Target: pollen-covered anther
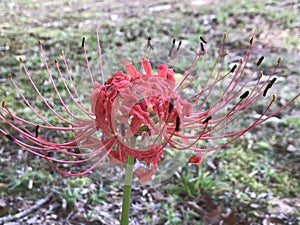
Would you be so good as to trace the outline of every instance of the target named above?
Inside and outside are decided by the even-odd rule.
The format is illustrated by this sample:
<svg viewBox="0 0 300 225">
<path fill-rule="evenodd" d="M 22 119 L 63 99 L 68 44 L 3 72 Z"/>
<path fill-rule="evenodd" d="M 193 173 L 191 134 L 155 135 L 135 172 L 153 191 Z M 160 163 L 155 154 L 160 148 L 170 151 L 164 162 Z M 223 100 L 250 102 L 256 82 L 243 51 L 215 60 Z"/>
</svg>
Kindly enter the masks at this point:
<svg viewBox="0 0 300 225">
<path fill-rule="evenodd" d="M 8 75 L 9 80 L 10 79 L 12 79 L 12 74 L 10 72 Z"/>
<path fill-rule="evenodd" d="M 264 59 L 264 56 L 261 56 L 258 61 L 257 63 L 257 67 L 261 64 Z"/>
<path fill-rule="evenodd" d="M 276 102 L 276 95 L 273 95 L 272 98 L 273 102 Z"/>
<path fill-rule="evenodd" d="M 262 77 L 263 75 L 263 71 L 260 71 L 259 76 Z"/>
<path fill-rule="evenodd" d="M 227 37 L 227 33 L 225 31 L 223 34 L 223 38 L 226 39 Z"/>
<path fill-rule="evenodd" d="M 43 44 L 42 40 L 39 40 L 39 45 L 42 45 Z"/>
<path fill-rule="evenodd" d="M 24 61 L 22 57 L 19 57 L 19 61 L 22 63 L 24 63 Z"/>
<path fill-rule="evenodd" d="M 279 64 L 282 60 L 282 58 L 280 56 L 277 61 Z"/>
<path fill-rule="evenodd" d="M 248 90 L 244 92 L 240 97 L 240 99 L 244 99 L 247 98 L 250 92 Z"/>
<path fill-rule="evenodd" d="M 3 100 L 1 104 L 1 105 L 4 109 L 6 106 L 6 102 Z"/>
<path fill-rule="evenodd" d="M 253 45 L 254 41 L 254 37 L 252 36 L 250 40 L 250 44 Z"/>
<path fill-rule="evenodd" d="M 224 56 L 227 55 L 227 50 L 223 50 L 223 54 Z"/>
<path fill-rule="evenodd" d="M 64 56 L 64 50 L 61 50 L 61 56 Z"/>
<path fill-rule="evenodd" d="M 239 62 L 240 62 L 241 65 L 244 61 L 242 57 Z"/>
<path fill-rule="evenodd" d="M 153 112 L 153 108 L 149 103 L 147 106 L 147 112 Z"/>
</svg>

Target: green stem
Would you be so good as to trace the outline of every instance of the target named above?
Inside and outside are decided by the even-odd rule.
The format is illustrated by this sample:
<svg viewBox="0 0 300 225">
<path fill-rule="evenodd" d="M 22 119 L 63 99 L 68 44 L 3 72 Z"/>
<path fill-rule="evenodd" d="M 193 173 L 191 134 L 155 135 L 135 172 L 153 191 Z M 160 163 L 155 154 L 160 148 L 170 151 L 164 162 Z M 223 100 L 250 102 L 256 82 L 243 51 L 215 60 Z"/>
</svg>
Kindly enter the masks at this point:
<svg viewBox="0 0 300 225">
<path fill-rule="evenodd" d="M 122 206 L 121 225 L 128 225 L 129 219 L 130 206 L 131 188 L 132 181 L 133 171 L 134 158 L 128 154 L 127 155 L 127 159 L 126 170 L 124 186 L 123 201 Z"/>
</svg>

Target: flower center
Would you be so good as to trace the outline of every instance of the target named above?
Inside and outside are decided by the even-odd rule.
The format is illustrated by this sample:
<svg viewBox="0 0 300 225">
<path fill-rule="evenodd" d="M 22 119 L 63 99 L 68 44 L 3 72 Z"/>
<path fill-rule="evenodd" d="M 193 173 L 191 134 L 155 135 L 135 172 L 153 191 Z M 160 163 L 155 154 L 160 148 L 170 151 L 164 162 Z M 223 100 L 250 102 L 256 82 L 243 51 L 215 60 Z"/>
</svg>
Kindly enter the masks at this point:
<svg viewBox="0 0 300 225">
<path fill-rule="evenodd" d="M 113 131 L 121 142 L 126 146 L 138 149 L 142 151 L 150 149 L 162 143 L 164 133 L 167 128 L 167 125 L 175 123 L 178 112 L 174 106 L 175 101 L 173 100 L 178 98 L 177 94 L 173 91 L 174 84 L 166 79 L 155 76 L 149 76 L 145 77 L 142 77 L 132 82 L 126 87 L 120 90 L 117 95 L 112 106 L 112 112 L 111 117 Z M 136 138 L 135 146 L 132 146 L 131 138 Z"/>
</svg>

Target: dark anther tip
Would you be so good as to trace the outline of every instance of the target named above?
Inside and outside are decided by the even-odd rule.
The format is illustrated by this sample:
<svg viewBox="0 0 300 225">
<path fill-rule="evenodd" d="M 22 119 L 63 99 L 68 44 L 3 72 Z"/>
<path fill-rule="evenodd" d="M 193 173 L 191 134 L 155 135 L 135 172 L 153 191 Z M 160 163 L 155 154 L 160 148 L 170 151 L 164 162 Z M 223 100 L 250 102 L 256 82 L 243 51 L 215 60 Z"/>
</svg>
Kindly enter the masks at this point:
<svg viewBox="0 0 300 225">
<path fill-rule="evenodd" d="M 82 49 L 85 45 L 85 37 L 83 37 L 82 40 Z"/>
<path fill-rule="evenodd" d="M 211 121 L 212 117 L 213 116 L 210 116 L 206 118 L 202 123 L 203 124 L 205 124 L 209 122 L 210 119 Z"/>
<path fill-rule="evenodd" d="M 270 88 L 268 84 L 263 93 L 263 97 L 265 97 L 267 93 Z"/>
<path fill-rule="evenodd" d="M 174 99 L 170 99 L 168 111 L 168 113 L 171 113 L 174 107 Z"/>
<path fill-rule="evenodd" d="M 204 50 L 205 52 L 203 42 L 200 43 L 201 49 L 204 53 Z"/>
<path fill-rule="evenodd" d="M 262 62 L 264 60 L 264 56 L 261 56 L 257 62 L 257 66 L 259 66 Z"/>
<path fill-rule="evenodd" d="M 207 44 L 207 43 L 203 37 L 201 36 L 200 35 L 200 39 L 203 43 Z"/>
<path fill-rule="evenodd" d="M 269 84 L 268 85 L 270 89 L 276 81 L 277 79 L 278 78 L 273 78 Z"/>
<path fill-rule="evenodd" d="M 178 115 L 176 118 L 176 122 L 175 131 L 178 132 L 180 128 L 180 118 Z"/>
<path fill-rule="evenodd" d="M 147 46 L 149 48 L 152 50 L 153 50 L 153 47 L 151 43 L 151 37 L 148 37 Z"/>
<path fill-rule="evenodd" d="M 236 63 L 231 69 L 230 72 L 233 73 L 237 67 Z"/>
<path fill-rule="evenodd" d="M 37 125 L 35 131 L 35 138 L 37 138 L 39 133 L 39 125 Z"/>
<path fill-rule="evenodd" d="M 173 52 L 175 45 L 176 39 L 173 39 L 172 46 L 170 50 L 169 49 L 169 53 L 168 56 L 171 57 L 172 57 Z"/>
<path fill-rule="evenodd" d="M 249 91 L 245 91 L 240 97 L 240 99 L 244 99 L 247 98 L 250 92 Z"/>
<path fill-rule="evenodd" d="M 182 41 L 180 39 L 177 49 L 178 52 L 181 46 L 182 42 Z"/>
<path fill-rule="evenodd" d="M 268 91 L 273 85 L 277 79 L 278 78 L 273 78 L 268 84 L 265 89 L 263 93 L 263 97 L 265 97 Z"/>
<path fill-rule="evenodd" d="M 268 87 L 266 87 L 263 93 L 263 97 L 265 97 L 267 93 L 268 89 Z"/>
</svg>

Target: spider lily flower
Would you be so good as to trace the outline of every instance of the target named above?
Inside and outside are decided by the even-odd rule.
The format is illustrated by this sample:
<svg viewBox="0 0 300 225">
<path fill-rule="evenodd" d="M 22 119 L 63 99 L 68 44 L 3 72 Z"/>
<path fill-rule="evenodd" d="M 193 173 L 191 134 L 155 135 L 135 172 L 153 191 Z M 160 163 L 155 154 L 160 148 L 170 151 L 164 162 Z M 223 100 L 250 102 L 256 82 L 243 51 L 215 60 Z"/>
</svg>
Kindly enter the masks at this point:
<svg viewBox="0 0 300 225">
<path fill-rule="evenodd" d="M 4 100 L 0 108 L 0 118 L 17 135 L 13 136 L 1 125 L 0 132 L 11 141 L 28 151 L 45 159 L 53 169 L 67 176 L 80 176 L 90 172 L 103 162 L 108 160 L 110 164 L 124 164 L 129 154 L 137 161 L 134 170 L 140 182 L 150 181 L 161 163 L 169 154 L 176 154 L 187 150 L 189 157 L 185 160 L 190 163 L 200 164 L 203 159 L 203 154 L 221 149 L 235 140 L 251 129 L 258 126 L 284 109 L 299 97 L 300 93 L 272 112 L 271 106 L 275 104 L 276 99 L 275 95 L 270 97 L 268 93 L 276 81 L 275 75 L 280 63 L 280 58 L 271 73 L 265 76 L 261 70 L 257 78 L 256 76 L 264 57 L 260 57 L 252 73 L 245 72 L 254 46 L 254 37 L 250 39 L 250 44 L 242 59 L 225 73 L 224 60 L 227 52 L 224 48 L 226 33 L 224 33 L 223 41 L 210 71 L 201 84 L 197 83 L 203 76 L 203 70 L 208 54 L 207 43 L 201 36 L 199 46 L 189 67 L 180 77 L 176 76 L 175 70 L 180 58 L 181 41 L 176 45 L 175 39 L 168 52 L 167 63 L 153 64 L 151 52 L 155 47 L 149 37 L 147 46 L 149 51 L 139 58 L 139 66 L 129 61 L 119 61 L 126 71 L 116 71 L 105 80 L 101 50 L 98 32 L 97 31 L 98 50 L 100 69 L 100 82 L 95 81 L 91 71 L 84 38 L 82 44 L 90 81 L 92 88 L 90 96 L 90 109 L 83 103 L 73 80 L 64 52 L 62 52 L 62 63 L 55 59 L 55 70 L 67 93 L 67 98 L 61 95 L 43 49 L 42 41 L 40 44 L 41 54 L 52 85 L 61 107 L 71 120 L 66 118 L 52 106 L 36 85 L 22 58 L 20 58 L 21 65 L 33 88 L 45 106 L 65 126 L 58 126 L 53 124 L 33 107 L 11 75 L 9 79 L 24 102 L 35 116 L 39 119 L 40 123 L 28 121 L 13 113 Z M 245 127 L 234 130 L 226 130 L 231 125 L 254 105 L 263 98 L 268 98 L 269 102 L 260 116 Z M 44 135 L 47 130 L 63 132 L 72 132 L 74 136 L 73 140 L 63 143 L 47 140 Z M 83 171 L 73 173 L 73 168 L 65 170 L 58 166 L 59 163 L 79 165 L 84 164 L 89 165 Z M 67 106 L 70 101 L 85 117 L 81 117 Z M 217 89 L 219 93 L 212 103 L 208 101 L 214 94 Z"/>
</svg>

